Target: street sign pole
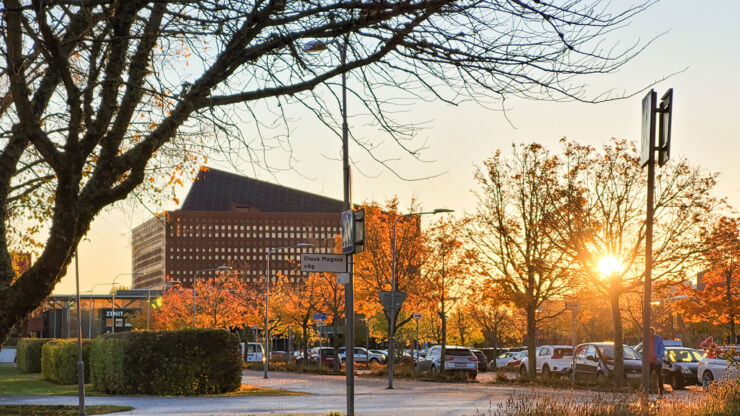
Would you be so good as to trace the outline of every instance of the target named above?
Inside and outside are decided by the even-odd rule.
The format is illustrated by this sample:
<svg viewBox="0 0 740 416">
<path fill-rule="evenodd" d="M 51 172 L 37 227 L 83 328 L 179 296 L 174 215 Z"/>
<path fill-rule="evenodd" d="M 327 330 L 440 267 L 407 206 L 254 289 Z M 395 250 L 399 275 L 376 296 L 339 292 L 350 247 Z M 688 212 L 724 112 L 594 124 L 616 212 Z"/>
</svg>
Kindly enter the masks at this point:
<svg viewBox="0 0 740 416">
<path fill-rule="evenodd" d="M 421 318 L 421 314 L 417 313 L 414 313 L 413 318 L 415 319 L 416 323 L 416 348 L 414 356 L 414 359 L 415 363 L 418 362 L 419 356 L 419 351 L 420 347 L 419 342 L 419 318 Z M 417 366 L 415 365 L 414 364 L 414 369 L 416 373 L 416 370 Z"/>
<path fill-rule="evenodd" d="M 673 90 L 669 89 L 662 98 L 660 108 L 657 108 L 657 93 L 651 89 L 642 101 L 642 124 L 641 128 L 642 144 L 640 163 L 641 168 L 647 165 L 648 169 L 647 180 L 647 198 L 645 263 L 642 324 L 643 328 L 643 345 L 649 348 L 650 344 L 650 336 L 651 317 L 652 267 L 653 263 L 652 254 L 653 232 L 654 200 L 655 176 L 655 150 L 660 151 L 659 162 L 661 166 L 669 160 L 671 139 L 671 131 L 670 127 L 673 107 Z M 649 396 L 650 353 L 644 353 L 642 357 L 642 385 L 646 399 Z M 660 138 L 660 146 L 656 150 L 655 141 L 656 126 L 655 119 L 656 113 L 660 114 L 661 125 Z"/>
</svg>

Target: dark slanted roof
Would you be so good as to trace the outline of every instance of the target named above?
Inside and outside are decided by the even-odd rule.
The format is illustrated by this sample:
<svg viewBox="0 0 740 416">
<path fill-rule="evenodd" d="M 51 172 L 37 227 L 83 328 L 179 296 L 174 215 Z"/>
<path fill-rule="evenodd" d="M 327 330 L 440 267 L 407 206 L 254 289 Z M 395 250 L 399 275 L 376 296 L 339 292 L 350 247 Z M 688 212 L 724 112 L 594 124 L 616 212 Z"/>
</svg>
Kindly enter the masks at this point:
<svg viewBox="0 0 740 416">
<path fill-rule="evenodd" d="M 202 167 L 185 200 L 181 209 L 191 211 L 226 211 L 246 209 L 254 209 L 264 212 L 296 212 L 337 213 L 342 211 L 342 201 L 337 200 L 234 174 L 216 169 Z"/>
</svg>

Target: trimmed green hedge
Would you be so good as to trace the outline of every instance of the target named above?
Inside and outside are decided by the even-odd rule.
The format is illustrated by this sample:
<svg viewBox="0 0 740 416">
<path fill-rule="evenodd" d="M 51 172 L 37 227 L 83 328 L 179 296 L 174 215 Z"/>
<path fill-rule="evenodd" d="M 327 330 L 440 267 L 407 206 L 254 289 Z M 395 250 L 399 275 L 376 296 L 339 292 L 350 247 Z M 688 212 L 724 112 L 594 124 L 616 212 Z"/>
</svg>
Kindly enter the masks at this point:
<svg viewBox="0 0 740 416">
<path fill-rule="evenodd" d="M 77 339 L 55 339 L 43 345 L 41 360 L 41 371 L 45 379 L 61 384 L 76 384 L 78 381 L 78 348 Z M 86 381 L 90 379 L 89 374 L 90 370 L 89 359 L 90 340 L 83 340 L 82 343 L 84 368 Z"/>
<path fill-rule="evenodd" d="M 51 340 L 51 338 L 25 338 L 18 341 L 16 352 L 16 358 L 17 368 L 24 373 L 37 373 L 41 372 L 41 362 L 42 348 L 45 343 Z"/>
<path fill-rule="evenodd" d="M 160 395 L 173 394 L 182 395 L 222 393 L 239 389 L 241 385 L 241 361 L 239 340 L 238 336 L 223 330 L 197 329 L 190 329 L 179 331 L 139 331 L 102 335 L 94 340 L 90 349 L 91 379 L 95 390 L 115 394 L 151 394 Z"/>
</svg>

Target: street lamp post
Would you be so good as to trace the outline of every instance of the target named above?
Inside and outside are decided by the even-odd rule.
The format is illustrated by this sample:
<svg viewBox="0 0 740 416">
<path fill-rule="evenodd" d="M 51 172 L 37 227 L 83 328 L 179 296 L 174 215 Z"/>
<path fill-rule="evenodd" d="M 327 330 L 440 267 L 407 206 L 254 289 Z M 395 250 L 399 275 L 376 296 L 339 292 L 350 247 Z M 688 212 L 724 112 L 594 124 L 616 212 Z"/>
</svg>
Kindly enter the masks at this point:
<svg viewBox="0 0 740 416">
<path fill-rule="evenodd" d="M 313 244 L 309 243 L 298 243 L 294 245 L 273 248 L 268 250 L 266 254 L 265 296 L 265 309 L 264 332 L 264 349 L 263 354 L 264 378 L 268 378 L 269 356 L 269 285 L 271 277 L 270 262 L 270 258 L 273 253 L 277 251 L 294 248 L 302 248 L 313 247 Z"/>
<path fill-rule="evenodd" d="M 394 348 L 395 317 L 398 311 L 395 310 L 395 304 L 394 300 L 396 288 L 396 226 L 402 218 L 410 216 L 418 216 L 422 215 L 454 212 L 455 210 L 438 208 L 430 211 L 410 213 L 399 215 L 394 222 L 393 226 L 392 243 L 392 258 L 390 306 L 389 345 L 388 378 L 388 385 L 387 389 L 393 389 Z"/>
<path fill-rule="evenodd" d="M 115 296 L 116 292 L 115 287 L 117 279 L 122 276 L 134 276 L 142 274 L 141 272 L 135 272 L 133 273 L 121 273 L 115 276 L 112 283 L 111 282 L 112 288 L 112 324 L 111 333 L 115 333 L 116 320 L 115 307 Z"/>
</svg>

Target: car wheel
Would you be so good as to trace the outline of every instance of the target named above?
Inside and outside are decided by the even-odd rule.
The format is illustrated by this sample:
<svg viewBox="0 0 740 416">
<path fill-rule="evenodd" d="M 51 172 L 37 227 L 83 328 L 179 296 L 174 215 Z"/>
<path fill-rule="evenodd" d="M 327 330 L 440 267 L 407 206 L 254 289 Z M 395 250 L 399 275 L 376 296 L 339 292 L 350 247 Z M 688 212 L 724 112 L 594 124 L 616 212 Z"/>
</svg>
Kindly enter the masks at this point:
<svg viewBox="0 0 740 416">
<path fill-rule="evenodd" d="M 683 390 L 684 387 L 682 382 L 681 381 L 681 376 L 678 374 L 674 374 L 671 378 L 671 387 L 673 387 L 673 390 Z"/>
<path fill-rule="evenodd" d="M 528 378 L 528 374 L 526 366 L 520 366 L 519 372 L 520 374 L 520 378 L 523 380 L 527 380 Z"/>
<path fill-rule="evenodd" d="M 703 386 L 707 387 L 714 381 L 714 377 L 710 370 L 705 370 L 702 376 L 702 382 Z"/>
<path fill-rule="evenodd" d="M 378 359 L 376 358 L 372 358 L 371 360 L 370 358 L 369 364 L 374 365 L 379 365 L 380 363 Z"/>
<path fill-rule="evenodd" d="M 432 365 L 431 369 L 431 373 L 434 375 L 440 374 L 439 373 L 439 372 L 436 366 L 437 365 Z"/>
<path fill-rule="evenodd" d="M 477 371 L 470 371 L 468 374 L 469 379 L 474 380 L 477 378 Z"/>
<path fill-rule="evenodd" d="M 546 380 L 550 378 L 551 377 L 551 373 L 548 365 L 544 365 L 542 371 L 543 378 Z"/>
</svg>

